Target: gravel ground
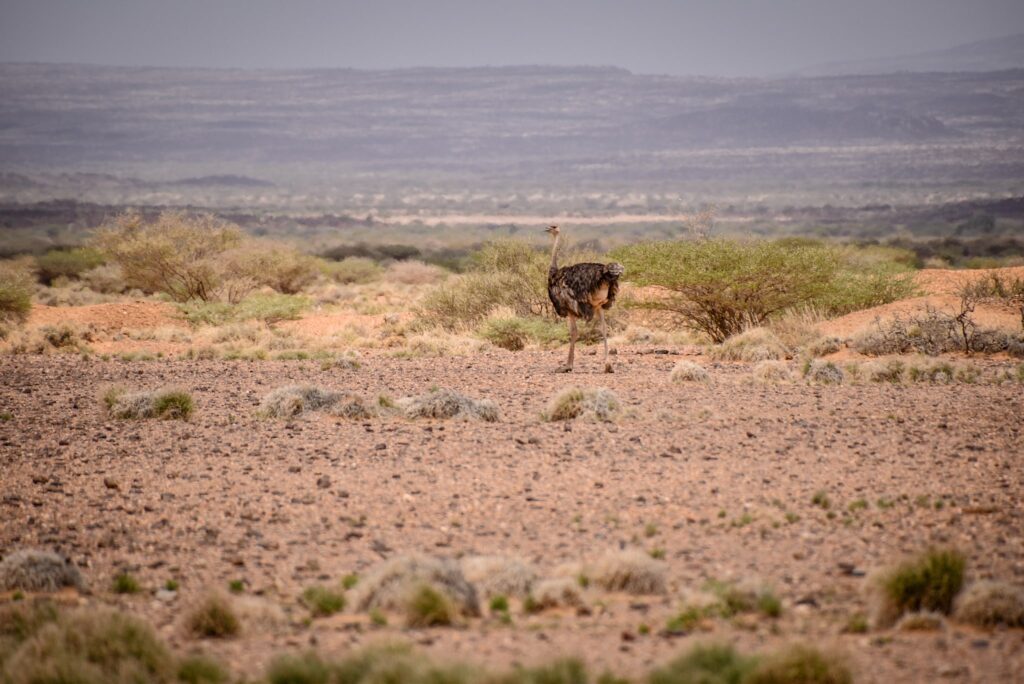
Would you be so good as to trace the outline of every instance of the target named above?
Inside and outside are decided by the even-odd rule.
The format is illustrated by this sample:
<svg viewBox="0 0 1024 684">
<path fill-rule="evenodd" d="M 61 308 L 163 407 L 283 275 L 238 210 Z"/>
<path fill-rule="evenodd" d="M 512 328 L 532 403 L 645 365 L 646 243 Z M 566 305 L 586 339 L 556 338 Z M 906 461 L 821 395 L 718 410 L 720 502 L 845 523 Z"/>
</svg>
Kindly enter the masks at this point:
<svg viewBox="0 0 1024 684">
<path fill-rule="evenodd" d="M 951 622 L 941 632 L 841 634 L 850 616 L 866 610 L 863 573 L 930 544 L 956 545 L 968 555 L 970 576 L 1024 583 L 1024 385 L 752 385 L 749 365 L 708 363 L 710 383 L 672 384 L 667 377 L 678 356 L 620 348 L 615 375 L 599 374 L 599 358 L 584 353 L 573 376 L 553 374 L 564 352 L 490 352 L 468 357 L 408 359 L 368 356 L 361 368 L 322 370 L 317 362 L 90 361 L 69 356 L 0 358 L 0 444 L 0 552 L 35 546 L 55 548 L 78 562 L 92 591 L 86 600 L 122 605 L 148 618 L 176 647 L 210 651 L 241 672 L 258 673 L 273 653 L 313 645 L 330 654 L 382 639 L 407 639 L 436 654 L 502 666 L 576 653 L 596 668 L 637 675 L 701 640 L 726 640 L 755 651 L 791 641 L 811 641 L 844 652 L 860 681 L 1014 681 L 1024 670 L 1024 630 L 981 631 Z M 664 550 L 670 590 L 665 596 L 633 597 L 592 593 L 590 615 L 558 611 L 514 618 L 510 626 L 486 617 L 461 628 L 421 630 L 371 626 L 363 616 L 340 615 L 303 625 L 296 597 L 304 587 L 364 571 L 399 552 L 417 551 L 446 556 L 501 553 L 523 556 L 547 571 L 625 546 Z M 420 394 L 437 385 L 497 402 L 499 422 L 381 419 L 350 421 L 317 413 L 290 421 L 258 418 L 255 412 L 263 395 L 281 385 L 306 382 L 366 396 Z M 680 593 L 711 578 L 759 579 L 774 586 L 784 605 L 783 617 L 713 621 L 709 631 L 676 638 L 658 632 L 680 606 Z M 182 614 L 211 589 L 243 579 L 252 618 L 239 639 L 198 644 L 183 634 Z M 197 406 L 192 421 L 117 421 L 106 417 L 98 397 L 112 383 L 140 390 L 174 385 L 192 392 Z M 570 384 L 613 389 L 626 411 L 615 423 L 546 424 L 540 417 L 551 395 Z M 131 597 L 111 593 L 111 578 L 122 569 L 133 572 L 148 590 Z M 160 601 L 152 592 L 172 577 L 182 584 L 175 598 Z M 829 509 L 811 501 L 819 491 L 827 494 Z M 868 509 L 850 512 L 849 504 L 862 498 Z"/>
</svg>

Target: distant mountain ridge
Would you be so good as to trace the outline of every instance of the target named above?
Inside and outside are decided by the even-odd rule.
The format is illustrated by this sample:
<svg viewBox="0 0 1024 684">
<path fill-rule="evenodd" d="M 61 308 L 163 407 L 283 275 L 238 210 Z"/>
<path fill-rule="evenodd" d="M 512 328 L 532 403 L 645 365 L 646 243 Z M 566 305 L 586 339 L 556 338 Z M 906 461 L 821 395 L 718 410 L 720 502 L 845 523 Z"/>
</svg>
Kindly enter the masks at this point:
<svg viewBox="0 0 1024 684">
<path fill-rule="evenodd" d="M 832 62 L 814 66 L 800 71 L 798 75 L 811 76 L 829 76 L 897 73 L 902 72 L 982 72 L 1024 68 L 1024 33 L 1000 38 L 972 42 L 943 49 L 899 56 L 854 61 Z"/>
</svg>

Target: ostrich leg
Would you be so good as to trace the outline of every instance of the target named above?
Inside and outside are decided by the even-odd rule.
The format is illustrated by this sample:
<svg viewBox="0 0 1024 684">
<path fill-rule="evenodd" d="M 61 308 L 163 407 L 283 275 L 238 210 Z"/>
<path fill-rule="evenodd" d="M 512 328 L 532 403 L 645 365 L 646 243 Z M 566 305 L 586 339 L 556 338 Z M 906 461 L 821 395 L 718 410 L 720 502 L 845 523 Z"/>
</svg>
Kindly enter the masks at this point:
<svg viewBox="0 0 1024 684">
<path fill-rule="evenodd" d="M 607 373 L 613 373 L 612 365 L 608 362 L 608 341 L 606 321 L 603 313 L 603 309 L 599 307 L 598 311 L 603 339 L 604 352 L 603 356 L 604 372 Z"/>
<path fill-rule="evenodd" d="M 570 340 L 570 346 L 567 364 L 559 368 L 557 372 L 570 372 L 573 370 L 574 358 L 574 349 L 577 338 L 577 329 L 576 318 L 571 313 L 568 317 L 569 322 Z"/>
</svg>

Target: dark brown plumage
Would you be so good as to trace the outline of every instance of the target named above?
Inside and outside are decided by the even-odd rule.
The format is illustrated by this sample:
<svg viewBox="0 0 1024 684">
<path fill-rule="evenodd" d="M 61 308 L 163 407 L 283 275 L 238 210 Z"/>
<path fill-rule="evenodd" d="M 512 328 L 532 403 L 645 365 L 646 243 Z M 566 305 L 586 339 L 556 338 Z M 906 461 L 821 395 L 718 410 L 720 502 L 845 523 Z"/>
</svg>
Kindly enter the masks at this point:
<svg viewBox="0 0 1024 684">
<path fill-rule="evenodd" d="M 604 340 L 604 363 L 606 372 L 611 372 L 611 366 L 608 362 L 607 332 L 603 312 L 613 305 L 619 289 L 619 278 L 625 273 L 622 264 L 582 263 L 559 268 L 557 263 L 559 243 L 559 228 L 551 225 L 546 231 L 553 236 L 552 255 L 548 278 L 548 294 L 555 311 L 559 316 L 568 318 L 570 330 L 570 347 L 567 365 L 559 369 L 567 372 L 572 370 L 574 359 L 574 349 L 577 336 L 576 318 L 591 321 L 597 312 Z"/>
<path fill-rule="evenodd" d="M 550 269 L 548 279 L 548 294 L 556 313 L 563 318 L 570 314 L 588 321 L 592 320 L 595 310 L 590 299 L 592 293 L 599 290 L 603 287 L 607 287 L 607 298 L 601 306 L 604 310 L 610 309 L 615 300 L 619 287 L 618 280 L 625 270 L 620 264 L 580 263 L 575 265 Z"/>
</svg>

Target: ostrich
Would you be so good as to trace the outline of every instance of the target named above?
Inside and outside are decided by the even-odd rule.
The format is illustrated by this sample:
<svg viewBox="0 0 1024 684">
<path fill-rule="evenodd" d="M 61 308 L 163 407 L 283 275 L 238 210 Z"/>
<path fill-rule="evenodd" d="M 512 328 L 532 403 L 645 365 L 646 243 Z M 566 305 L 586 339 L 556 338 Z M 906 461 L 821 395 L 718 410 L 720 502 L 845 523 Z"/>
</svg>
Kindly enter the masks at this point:
<svg viewBox="0 0 1024 684">
<path fill-rule="evenodd" d="M 567 364 L 559 368 L 557 372 L 571 372 L 573 368 L 575 344 L 578 336 L 576 318 L 582 318 L 589 322 L 597 311 L 604 340 L 604 369 L 606 373 L 612 373 L 612 367 L 608 360 L 607 330 L 603 310 L 612 307 L 619 288 L 618 278 L 625 272 L 622 264 L 581 263 L 559 268 L 557 264 L 560 232 L 558 226 L 549 226 L 545 231 L 553 237 L 551 263 L 548 276 L 548 294 L 556 313 L 561 317 L 567 317 L 569 322 L 570 344 Z"/>
</svg>

